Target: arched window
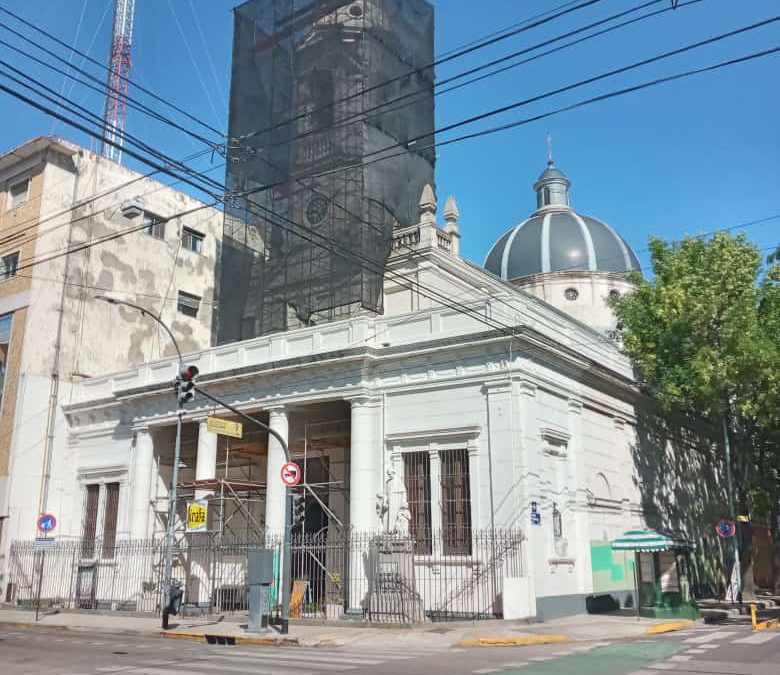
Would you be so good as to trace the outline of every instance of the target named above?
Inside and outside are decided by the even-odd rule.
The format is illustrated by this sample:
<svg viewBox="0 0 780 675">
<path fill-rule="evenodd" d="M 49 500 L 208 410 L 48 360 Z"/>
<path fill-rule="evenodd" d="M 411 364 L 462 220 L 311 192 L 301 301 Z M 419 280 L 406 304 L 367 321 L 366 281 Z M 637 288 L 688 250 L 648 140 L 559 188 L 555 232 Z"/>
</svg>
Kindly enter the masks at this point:
<svg viewBox="0 0 780 675">
<path fill-rule="evenodd" d="M 550 189 L 548 188 L 544 188 L 543 193 L 543 203 L 545 206 L 550 204 L 551 202 L 551 196 Z"/>
</svg>

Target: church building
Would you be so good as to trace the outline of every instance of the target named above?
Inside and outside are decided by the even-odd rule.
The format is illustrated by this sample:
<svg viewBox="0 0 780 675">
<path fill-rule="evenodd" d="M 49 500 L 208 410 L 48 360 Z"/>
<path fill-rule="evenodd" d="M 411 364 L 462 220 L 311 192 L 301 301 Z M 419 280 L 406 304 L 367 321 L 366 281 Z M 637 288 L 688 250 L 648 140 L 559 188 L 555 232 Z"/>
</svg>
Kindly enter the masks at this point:
<svg viewBox="0 0 780 675">
<path fill-rule="evenodd" d="M 609 298 L 631 291 L 625 272 L 641 268 L 634 252 L 613 227 L 571 208 L 568 177 L 551 160 L 535 184 L 536 208 L 528 219 L 505 233 L 490 250 L 483 268 L 460 257 L 460 239 L 476 229 L 477 213 L 462 221 L 454 198 L 448 198 L 441 214 L 434 190 L 428 185 L 420 196 L 418 222 L 397 224 L 383 280 L 383 312 L 302 326 L 185 354 L 185 364 L 199 367 L 198 387 L 267 423 L 285 438 L 304 475 L 305 514 L 297 526 L 292 573 L 311 587 L 301 615 L 337 617 L 382 615 L 389 563 L 408 600 L 404 619 L 506 616 L 546 619 L 583 612 L 605 595 L 618 606 L 633 606 L 633 559 L 610 549 L 610 542 L 629 529 L 645 526 L 680 533 L 707 554 L 709 523 L 718 521 L 718 453 L 706 433 L 663 417 L 636 384 L 630 361 L 608 335 L 614 324 Z M 179 368 L 176 358 L 163 358 L 116 373 L 83 380 L 63 408 L 69 430 L 55 441 L 56 464 L 63 470 L 52 478 L 50 507 L 60 519 L 59 542 L 75 541 L 69 582 L 95 607 L 155 609 L 156 560 L 143 570 L 133 547 L 164 540 L 177 407 L 171 384 Z M 186 408 L 179 476 L 178 547 L 212 546 L 223 555 L 227 545 L 279 537 L 284 527 L 285 491 L 279 475 L 284 458 L 280 444 L 245 422 L 240 439 L 216 432 L 210 418 L 232 419 L 229 412 L 198 396 Z M 178 566 L 191 604 L 213 604 L 242 585 L 241 556 L 234 552 L 232 578 L 192 559 Z M 11 549 L 8 600 L 19 600 L 26 591 L 22 553 Z M 185 502 L 205 501 L 210 511 L 205 533 L 188 535 Z M 677 570 L 669 583 L 694 584 L 701 570 Z M 35 504 L 11 505 L 14 517 L 33 520 Z M 100 539 L 112 517 L 110 547 Z M 14 470 L 25 472 L 25 459 L 18 457 Z"/>
</svg>

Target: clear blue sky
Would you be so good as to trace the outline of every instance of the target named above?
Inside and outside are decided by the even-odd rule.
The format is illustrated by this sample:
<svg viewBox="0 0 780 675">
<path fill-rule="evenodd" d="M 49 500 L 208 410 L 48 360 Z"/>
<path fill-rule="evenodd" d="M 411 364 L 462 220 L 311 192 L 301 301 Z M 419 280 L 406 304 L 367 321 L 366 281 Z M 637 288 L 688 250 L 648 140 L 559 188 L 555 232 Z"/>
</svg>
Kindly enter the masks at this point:
<svg viewBox="0 0 780 675">
<path fill-rule="evenodd" d="M 440 202 L 453 193 L 462 213 L 463 253 L 480 264 L 491 245 L 506 230 L 534 209 L 533 181 L 545 166 L 545 133 L 553 133 L 556 161 L 572 181 L 572 205 L 581 212 L 601 218 L 616 227 L 636 249 L 645 265 L 648 234 L 672 239 L 780 214 L 780 55 L 773 56 L 575 110 L 493 136 L 441 149 L 436 173 Z M 776 0 L 703 0 L 693 6 L 664 14 L 438 98 L 436 125 L 440 126 L 776 15 L 780 6 Z M 226 127 L 232 28 L 232 0 L 137 0 L 133 79 L 222 130 Z M 470 128 L 474 130 L 532 115 L 626 86 L 780 45 L 780 22 L 766 27 L 494 118 Z M 0 0 L 1 4 L 103 61 L 108 55 L 113 0 Z M 439 54 L 561 4 L 565 0 L 436 0 L 436 50 Z M 441 78 L 639 4 L 641 0 L 605 0 L 592 7 L 438 68 Z M 88 139 L 0 93 L 0 151 L 6 151 L 32 137 L 53 132 L 88 146 Z M 127 130 L 172 156 L 183 157 L 201 148 L 193 142 L 130 110 Z M 763 248 L 780 243 L 780 219 L 746 229 L 747 236 Z M 20 59 L 0 45 L 0 57 L 40 78 L 59 90 L 64 80 Z M 78 85 L 69 93 L 80 103 L 102 114 L 103 99 Z M 210 168 L 210 157 L 195 164 L 200 170 Z M 0 39 L 12 39 L 0 28 Z M 211 174 L 222 180 L 222 168 Z"/>
</svg>

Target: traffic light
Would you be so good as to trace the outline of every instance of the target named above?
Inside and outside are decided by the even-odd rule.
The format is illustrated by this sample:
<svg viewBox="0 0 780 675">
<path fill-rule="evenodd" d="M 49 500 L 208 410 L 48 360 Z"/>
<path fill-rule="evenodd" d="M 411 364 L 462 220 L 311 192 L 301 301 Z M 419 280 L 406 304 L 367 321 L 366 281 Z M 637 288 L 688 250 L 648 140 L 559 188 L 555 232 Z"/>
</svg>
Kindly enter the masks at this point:
<svg viewBox="0 0 780 675">
<path fill-rule="evenodd" d="M 175 386 L 178 404 L 182 406 L 186 403 L 194 399 L 194 388 L 196 384 L 195 379 L 200 371 L 195 365 L 189 365 L 181 370 L 175 381 Z"/>
<path fill-rule="evenodd" d="M 292 513 L 292 525 L 294 526 L 303 522 L 305 515 L 306 508 L 305 503 L 305 494 L 302 493 L 295 496 L 293 500 Z"/>
</svg>

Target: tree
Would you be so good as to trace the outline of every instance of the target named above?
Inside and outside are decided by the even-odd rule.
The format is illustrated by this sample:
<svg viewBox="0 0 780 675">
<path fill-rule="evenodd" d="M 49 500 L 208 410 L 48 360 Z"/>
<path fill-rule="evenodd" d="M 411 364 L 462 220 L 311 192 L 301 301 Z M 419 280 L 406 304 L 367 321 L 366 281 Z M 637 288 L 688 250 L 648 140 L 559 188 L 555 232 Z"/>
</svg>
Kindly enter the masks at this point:
<svg viewBox="0 0 780 675">
<path fill-rule="evenodd" d="M 633 362 L 641 382 L 666 410 L 676 409 L 693 416 L 705 417 L 724 429 L 724 449 L 735 448 L 729 467 L 735 471 L 739 507 L 768 518 L 775 511 L 780 490 L 777 447 L 780 394 L 780 267 L 774 266 L 764 273 L 760 251 L 741 237 L 719 234 L 710 239 L 688 238 L 673 245 L 651 238 L 650 247 L 654 277 L 648 281 L 636 272 L 630 277 L 637 289 L 612 303 L 619 323 L 618 336 Z M 744 562 L 746 592 L 753 588 L 749 555 Z"/>
</svg>

